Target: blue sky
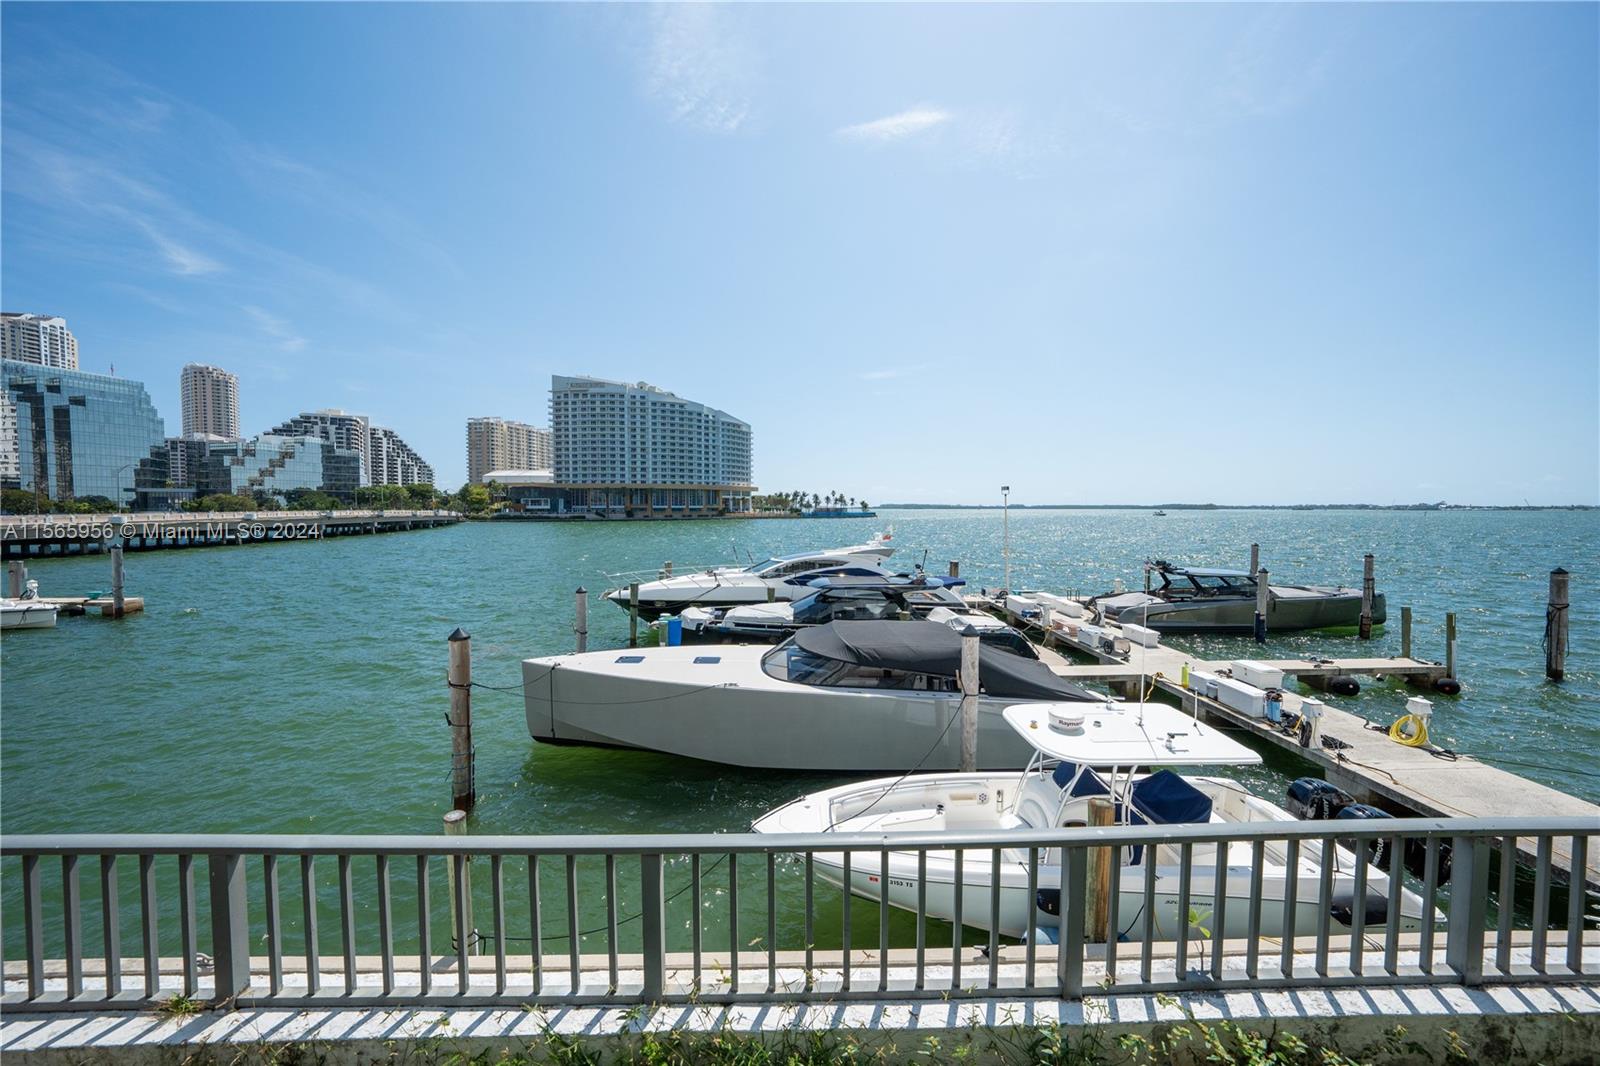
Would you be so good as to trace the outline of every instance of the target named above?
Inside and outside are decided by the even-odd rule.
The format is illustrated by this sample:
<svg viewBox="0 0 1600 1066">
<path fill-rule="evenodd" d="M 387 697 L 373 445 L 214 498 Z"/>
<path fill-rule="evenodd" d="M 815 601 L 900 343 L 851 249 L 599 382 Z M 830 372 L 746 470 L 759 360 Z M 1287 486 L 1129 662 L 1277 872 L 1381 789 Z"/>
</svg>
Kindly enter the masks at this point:
<svg viewBox="0 0 1600 1066">
<path fill-rule="evenodd" d="M 886 500 L 987 501 L 1007 482 L 1018 502 L 1600 502 L 1600 117 L 1596 5 L 1032 6 L 5 5 L 0 10 L 4 49 L 0 296 L 6 308 L 64 314 L 79 338 L 85 368 L 143 379 L 176 434 L 179 366 L 210 361 L 238 372 L 247 434 L 304 409 L 335 406 L 367 413 L 416 445 L 450 487 L 465 479 L 464 419 L 486 413 L 543 423 L 552 372 L 648 380 L 752 422 L 758 483 Z"/>
</svg>

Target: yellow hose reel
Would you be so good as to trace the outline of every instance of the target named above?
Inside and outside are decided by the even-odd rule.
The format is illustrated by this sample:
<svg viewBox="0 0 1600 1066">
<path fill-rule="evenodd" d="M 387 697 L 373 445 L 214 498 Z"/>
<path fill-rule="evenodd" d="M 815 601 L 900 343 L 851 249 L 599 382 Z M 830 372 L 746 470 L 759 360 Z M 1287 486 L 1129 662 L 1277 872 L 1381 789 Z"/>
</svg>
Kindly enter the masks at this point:
<svg viewBox="0 0 1600 1066">
<path fill-rule="evenodd" d="M 1390 739 L 1409 747 L 1421 747 L 1428 744 L 1428 726 L 1422 717 L 1413 713 L 1408 713 L 1396 720 L 1391 726 L 1388 732 Z"/>
</svg>

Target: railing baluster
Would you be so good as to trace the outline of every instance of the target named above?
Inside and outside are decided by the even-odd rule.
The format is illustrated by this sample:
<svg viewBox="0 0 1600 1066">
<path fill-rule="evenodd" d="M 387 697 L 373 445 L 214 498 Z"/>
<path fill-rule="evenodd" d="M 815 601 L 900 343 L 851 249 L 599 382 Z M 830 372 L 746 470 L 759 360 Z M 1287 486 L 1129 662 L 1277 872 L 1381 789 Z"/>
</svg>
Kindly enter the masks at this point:
<svg viewBox="0 0 1600 1066">
<path fill-rule="evenodd" d="M 120 905 L 117 870 L 117 856 L 113 854 L 103 854 L 101 860 L 102 928 L 103 935 L 107 1000 L 116 997 L 122 992 L 122 968 L 120 918 Z"/>
<path fill-rule="evenodd" d="M 926 941 L 926 904 L 927 850 L 923 848 L 918 850 L 917 880 L 916 939 L 916 968 L 914 989 L 921 991 L 925 985 Z"/>
<path fill-rule="evenodd" d="M 576 870 L 576 854 L 567 854 L 565 858 L 566 882 L 567 897 L 566 903 L 568 930 L 570 981 L 569 992 L 574 995 L 578 994 L 580 985 L 580 949 L 579 945 L 580 931 L 579 925 Z"/>
<path fill-rule="evenodd" d="M 1248 979 L 1254 980 L 1258 977 L 1261 929 L 1262 893 L 1265 858 L 1265 841 L 1254 840 L 1251 847 L 1251 866 L 1247 920 L 1247 938 L 1245 971 Z"/>
<path fill-rule="evenodd" d="M 702 913 L 704 905 L 702 887 L 702 873 L 701 854 L 696 852 L 691 855 L 691 875 L 693 911 L 691 922 L 693 985 L 694 994 L 698 995 L 701 991 L 703 945 L 702 940 Z"/>
<path fill-rule="evenodd" d="M 804 921 L 805 961 L 804 992 L 811 992 L 814 988 L 814 894 L 813 888 L 814 854 L 808 850 L 804 855 Z"/>
<path fill-rule="evenodd" d="M 767 990 L 769 994 L 777 990 L 776 965 L 776 876 L 775 871 L 776 853 L 769 851 L 766 855 L 767 897 L 767 931 L 768 983 Z"/>
<path fill-rule="evenodd" d="M 381 980 L 382 995 L 388 996 L 393 994 L 395 982 L 395 971 L 393 941 L 391 887 L 388 855 L 379 853 L 376 857 L 376 874 L 378 893 L 378 917 L 382 971 Z"/>
<path fill-rule="evenodd" d="M 530 853 L 528 857 L 528 887 L 530 906 L 530 959 L 532 990 L 535 996 L 539 995 L 543 989 L 541 897 L 539 862 L 540 856 L 536 853 Z"/>
<path fill-rule="evenodd" d="M 1104 954 L 1106 976 L 1109 982 L 1115 984 L 1120 924 L 1121 862 L 1122 846 L 1111 846 L 1109 859 L 1110 867 L 1110 884 L 1107 902 L 1107 921 Z"/>
<path fill-rule="evenodd" d="M 1152 841 L 1141 845 L 1141 861 L 1143 865 L 1143 888 L 1144 934 L 1140 955 L 1140 982 L 1146 984 L 1152 982 L 1153 964 L 1153 942 L 1157 930 L 1155 900 L 1157 845 Z"/>
<path fill-rule="evenodd" d="M 889 851 L 885 847 L 880 854 L 879 919 L 879 977 L 878 988 L 880 992 L 887 991 L 888 985 L 888 960 L 889 948 L 888 937 L 890 904 L 889 899 L 890 878 L 889 873 Z"/>
<path fill-rule="evenodd" d="M 738 972 L 739 940 L 738 927 L 738 892 L 737 853 L 729 853 L 729 909 L 730 977 L 729 993 L 738 993 Z"/>
<path fill-rule="evenodd" d="M 1352 873 L 1352 904 L 1348 967 L 1351 973 L 1358 976 L 1362 975 L 1364 967 L 1365 933 L 1369 864 L 1367 860 L 1366 840 L 1357 840 L 1354 852 L 1354 865 Z"/>
<path fill-rule="evenodd" d="M 964 849 L 956 848 L 954 854 L 953 910 L 954 918 L 952 925 L 952 972 L 951 989 L 953 993 L 960 988 L 962 959 L 964 943 L 963 906 L 964 880 Z"/>
<path fill-rule="evenodd" d="M 198 972 L 196 918 L 193 871 L 193 854 L 179 854 L 179 886 L 181 942 L 183 977 L 183 994 L 187 997 L 194 997 L 198 990 Z"/>
<path fill-rule="evenodd" d="M 1026 932 L 1024 968 L 1024 988 L 1032 988 L 1036 982 L 1036 945 L 1037 937 L 1035 933 L 1037 922 L 1033 919 L 1035 915 L 1038 890 L 1038 848 L 1030 846 L 1027 851 L 1027 901 L 1024 912 L 1030 916 Z"/>
<path fill-rule="evenodd" d="M 469 856 L 460 852 L 449 855 L 449 862 L 454 876 L 455 890 L 453 924 L 456 960 L 458 994 L 465 996 L 470 991 L 470 952 L 474 936 L 471 918 L 471 887 L 469 871 Z"/>
<path fill-rule="evenodd" d="M 433 959 L 431 945 L 431 899 L 429 873 L 430 855 L 422 854 L 417 856 L 417 880 L 420 993 L 425 996 L 431 992 Z"/>
<path fill-rule="evenodd" d="M 1588 837 L 1576 833 L 1572 839 L 1568 909 L 1566 955 L 1566 963 L 1570 973 L 1579 974 L 1584 972 L 1582 957 L 1584 918 L 1584 900 L 1587 893 L 1587 853 Z"/>
<path fill-rule="evenodd" d="M 605 857 L 605 893 L 607 925 L 608 971 L 608 992 L 615 995 L 619 982 L 618 949 L 618 911 L 616 895 L 616 859 L 614 854 L 608 853 Z"/>
<path fill-rule="evenodd" d="M 1298 885 L 1300 868 L 1299 857 L 1300 842 L 1298 838 L 1289 838 L 1286 843 L 1286 850 L 1280 971 L 1285 978 L 1293 977 L 1294 961 L 1295 935 L 1297 928 L 1297 913 Z"/>
<path fill-rule="evenodd" d="M 62 859 L 64 948 L 66 955 L 67 989 L 66 996 L 67 1000 L 75 1000 L 83 995 L 83 955 L 79 863 L 79 857 L 75 854 L 64 854 Z"/>
<path fill-rule="evenodd" d="M 503 856 L 495 853 L 491 858 L 492 915 L 495 944 L 495 985 L 496 995 L 504 995 L 507 984 L 506 959 L 507 955 L 503 871 Z"/>
<path fill-rule="evenodd" d="M 1537 837 L 1535 872 L 1535 884 L 1532 917 L 1532 942 L 1531 961 L 1534 972 L 1542 974 L 1547 973 L 1547 954 L 1550 892 L 1550 873 L 1553 839 L 1548 833 Z"/>
<path fill-rule="evenodd" d="M 1399 931 L 1404 884 L 1405 864 L 1404 860 L 1405 838 L 1397 836 L 1389 840 L 1388 895 L 1385 928 L 1384 970 L 1391 976 L 1398 974 L 1399 960 Z M 1432 913 L 1424 911 L 1423 924 L 1432 924 Z"/>
<path fill-rule="evenodd" d="M 315 856 L 307 853 L 301 855 L 301 878 L 303 913 L 304 952 L 308 995 L 316 995 L 320 988 L 320 959 L 317 919 L 318 915 L 317 896 L 314 868 Z"/>
<path fill-rule="evenodd" d="M 842 881 L 843 887 L 841 925 L 841 943 L 842 947 L 841 970 L 842 977 L 841 986 L 842 991 L 849 991 L 851 986 L 852 934 L 852 865 L 853 853 L 846 849 L 842 854 Z"/>
<path fill-rule="evenodd" d="M 44 990 L 44 945 L 41 878 L 38 854 L 25 854 L 22 858 L 24 905 L 25 943 L 28 995 L 29 1000 L 39 998 Z"/>
<path fill-rule="evenodd" d="M 278 873 L 278 857 L 271 853 L 263 855 L 263 874 L 266 915 L 266 934 L 269 975 L 269 995 L 276 996 L 283 990 L 282 935 Z"/>
<path fill-rule="evenodd" d="M 1226 921 L 1227 889 L 1229 872 L 1230 844 L 1226 842 L 1218 842 L 1215 846 L 1213 866 L 1213 894 L 1210 927 L 1212 931 L 1211 943 L 1211 973 L 1214 980 L 1222 980 L 1223 960 L 1223 949 L 1226 938 Z"/>
<path fill-rule="evenodd" d="M 1318 903 L 1316 942 L 1314 970 L 1319 977 L 1328 976 L 1329 944 L 1331 926 L 1332 888 L 1336 849 L 1334 838 L 1326 837 L 1322 842 Z"/>
<path fill-rule="evenodd" d="M 1464 986 L 1476 986 L 1482 984 L 1484 965 L 1484 945 L 1489 883 L 1489 841 L 1482 837 L 1458 835 L 1451 842 L 1449 883 L 1451 900 L 1446 939 L 1446 964 Z"/>
<path fill-rule="evenodd" d="M 1431 916 L 1437 905 L 1438 870 L 1439 864 L 1439 839 L 1430 835 L 1426 840 L 1425 851 L 1423 902 L 1425 916 Z M 1435 923 L 1429 919 L 1422 922 L 1419 950 L 1419 962 L 1422 972 L 1431 975 L 1434 971 L 1433 963 Z"/>
<path fill-rule="evenodd" d="M 152 1000 L 158 996 L 160 989 L 158 903 L 154 855 L 146 853 L 139 855 L 140 898 L 142 943 L 144 954 L 144 998 Z"/>
<path fill-rule="evenodd" d="M 344 972 L 344 995 L 351 996 L 355 994 L 357 981 L 355 922 L 351 857 L 350 853 L 341 853 L 338 857 L 338 869 L 340 904 L 340 924 Z"/>
<path fill-rule="evenodd" d="M 1510 974 L 1515 899 L 1516 838 L 1511 836 L 1501 837 L 1499 853 L 1499 869 L 1495 959 L 1496 970 L 1502 975 Z"/>
<path fill-rule="evenodd" d="M 1059 994 L 1065 999 L 1081 999 L 1083 991 L 1084 947 L 1084 916 L 1087 897 L 1088 853 L 1084 847 L 1063 847 L 1061 851 L 1060 900 L 1059 908 L 1062 921 L 1058 949 L 1058 974 Z"/>
<path fill-rule="evenodd" d="M 1181 981 L 1186 979 L 1188 945 L 1195 924 L 1192 920 L 1190 907 L 1192 880 L 1192 843 L 1185 841 L 1179 847 L 1179 890 L 1177 910 L 1177 933 L 1174 960 L 1174 979 Z"/>
<path fill-rule="evenodd" d="M 988 988 L 993 989 L 998 987 L 1000 904 L 1002 886 L 1001 849 L 997 847 L 992 849 L 990 903 L 988 978 Z"/>
</svg>

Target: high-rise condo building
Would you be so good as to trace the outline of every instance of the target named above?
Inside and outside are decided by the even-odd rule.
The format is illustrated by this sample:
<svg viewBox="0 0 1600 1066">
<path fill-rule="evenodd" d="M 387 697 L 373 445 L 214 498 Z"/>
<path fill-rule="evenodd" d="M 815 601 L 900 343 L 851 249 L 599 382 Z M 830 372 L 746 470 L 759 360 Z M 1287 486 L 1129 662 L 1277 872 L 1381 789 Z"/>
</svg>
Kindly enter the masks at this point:
<svg viewBox="0 0 1600 1066">
<path fill-rule="evenodd" d="M 9 390 L 0 389 L 0 488 L 18 488 L 20 477 L 19 444 L 16 408 L 10 397 Z"/>
<path fill-rule="evenodd" d="M 182 368 L 181 375 L 182 432 L 183 437 L 213 437 L 229 440 L 239 439 L 238 381 L 236 375 L 220 368 L 203 364 L 190 363 Z"/>
<path fill-rule="evenodd" d="M 156 449 L 165 451 L 165 427 L 143 384 L 132 380 L 5 359 L 0 365 L 0 386 L 15 412 L 19 487 L 61 501 L 100 495 L 118 506 L 132 502 L 136 467 Z"/>
<path fill-rule="evenodd" d="M 552 381 L 550 409 L 555 485 L 590 488 L 583 509 L 647 516 L 749 511 L 752 489 L 751 426 L 729 414 L 645 383 L 623 383 L 589 377 L 556 375 Z"/>
<path fill-rule="evenodd" d="M 358 453 L 360 458 L 360 486 L 389 484 L 433 484 L 433 468 L 421 459 L 420 455 L 390 429 L 373 425 L 367 416 L 351 414 L 338 409 L 326 409 L 301 414 L 271 430 L 269 435 L 286 437 L 307 436 L 319 437 L 340 448 Z"/>
<path fill-rule="evenodd" d="M 61 317 L 26 313 L 0 312 L 0 358 L 68 370 L 77 370 L 79 366 L 77 341 Z"/>
<path fill-rule="evenodd" d="M 470 418 L 467 423 L 467 451 L 468 481 L 473 484 L 483 484 L 487 473 L 494 471 L 516 470 L 525 471 L 553 469 L 552 432 L 520 422 L 494 417 Z"/>
</svg>

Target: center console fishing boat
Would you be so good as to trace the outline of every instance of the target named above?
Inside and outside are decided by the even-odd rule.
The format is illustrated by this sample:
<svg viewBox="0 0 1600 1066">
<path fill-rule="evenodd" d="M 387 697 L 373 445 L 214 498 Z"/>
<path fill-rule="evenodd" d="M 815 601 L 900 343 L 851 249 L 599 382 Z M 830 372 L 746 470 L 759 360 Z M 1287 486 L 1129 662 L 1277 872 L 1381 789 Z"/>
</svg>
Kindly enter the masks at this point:
<svg viewBox="0 0 1600 1066">
<path fill-rule="evenodd" d="M 755 821 L 757 833 L 883 833 L 889 855 L 888 902 L 915 912 L 919 895 L 919 855 L 913 850 L 893 850 L 893 834 L 986 833 L 1085 826 L 1091 798 L 1110 798 L 1118 824 L 1241 824 L 1294 821 L 1293 816 L 1226 777 L 1180 775 L 1171 767 L 1257 765 L 1260 755 L 1175 708 L 1159 703 L 1013 705 L 1002 712 L 1003 722 L 1032 753 L 1025 771 L 1006 773 L 925 773 L 849 784 L 805 795 Z M 1385 922 L 1390 876 L 1376 866 L 1367 866 L 1365 900 L 1353 900 L 1357 856 L 1341 847 L 1333 848 L 1332 890 L 1328 903 L 1320 903 L 1321 848 L 1302 848 L 1292 865 L 1283 842 L 1266 842 L 1261 885 L 1261 930 L 1282 931 L 1288 885 L 1295 885 L 1293 928 L 1299 934 L 1315 933 L 1326 904 L 1331 920 L 1348 927 L 1359 904 L 1369 925 Z M 1176 940 L 1191 925 L 1190 915 L 1180 914 L 1180 849 L 1174 845 L 1122 848 L 1116 936 Z M 1060 928 L 1060 849 L 1041 849 L 1031 871 L 1027 847 L 1007 847 L 999 853 L 998 932 L 1015 938 Z M 993 924 L 995 851 L 984 848 L 927 852 L 923 890 L 927 915 L 987 931 Z M 1246 936 L 1250 908 L 1252 849 L 1249 843 L 1218 845 L 1192 844 L 1190 900 L 1208 912 L 1218 877 L 1223 877 L 1227 902 L 1220 928 L 1208 916 L 1201 922 L 1215 938 Z M 883 893 L 881 860 L 875 854 L 855 856 L 847 886 L 855 894 L 877 901 Z M 811 854 L 817 874 L 837 887 L 847 885 L 845 853 L 818 851 Z M 1403 891 L 1399 928 L 1419 929 L 1426 912 L 1419 896 Z M 1144 911 L 1147 870 L 1154 873 L 1153 912 Z"/>
</svg>

